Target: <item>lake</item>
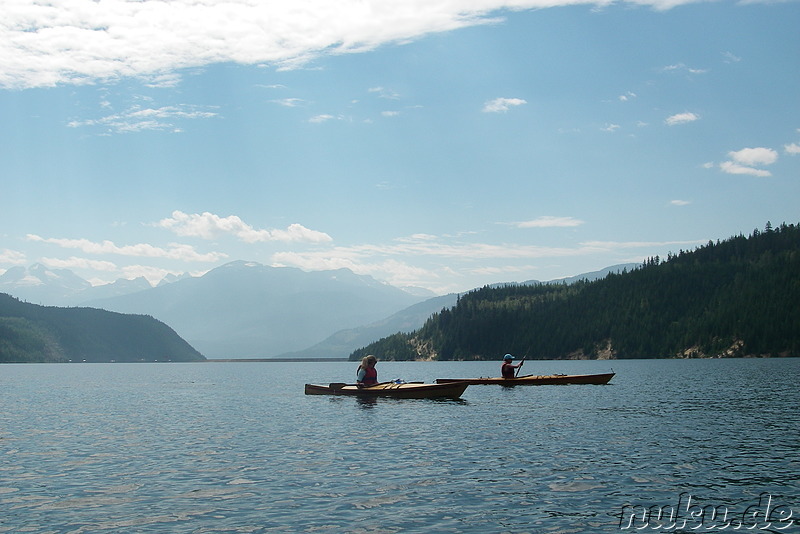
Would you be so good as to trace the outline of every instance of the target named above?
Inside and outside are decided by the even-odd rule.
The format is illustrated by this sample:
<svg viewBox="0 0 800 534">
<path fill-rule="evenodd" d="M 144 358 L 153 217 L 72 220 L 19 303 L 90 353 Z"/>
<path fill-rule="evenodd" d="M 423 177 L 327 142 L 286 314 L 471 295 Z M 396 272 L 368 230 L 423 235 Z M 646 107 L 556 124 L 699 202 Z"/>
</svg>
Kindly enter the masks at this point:
<svg viewBox="0 0 800 534">
<path fill-rule="evenodd" d="M 304 396 L 303 384 L 353 381 L 356 364 L 343 362 L 307 363 L 42 364 L 0 365 L 0 532 L 71 533 L 121 532 L 218 533 L 511 533 L 800 531 L 800 359 L 718 359 L 710 360 L 526 361 L 521 374 L 617 372 L 607 386 L 470 386 L 459 401 L 377 399 L 369 402 L 350 397 Z M 412 380 L 499 375 L 499 362 L 378 362 L 379 378 Z"/>
</svg>

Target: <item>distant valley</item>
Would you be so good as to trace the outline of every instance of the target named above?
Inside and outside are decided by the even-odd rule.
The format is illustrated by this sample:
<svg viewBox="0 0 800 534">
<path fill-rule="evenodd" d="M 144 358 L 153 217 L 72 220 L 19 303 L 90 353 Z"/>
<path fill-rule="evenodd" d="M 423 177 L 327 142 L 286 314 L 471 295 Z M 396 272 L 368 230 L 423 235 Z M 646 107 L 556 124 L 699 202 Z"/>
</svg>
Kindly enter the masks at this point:
<svg viewBox="0 0 800 534">
<path fill-rule="evenodd" d="M 145 279 L 123 280 L 104 286 L 93 286 L 70 271 L 37 265 L 10 269 L 0 277 L 0 291 L 34 303 L 63 306 L 85 306 L 123 313 L 149 315 L 165 323 L 207 358 L 345 358 L 357 348 L 393 333 L 418 329 L 433 314 L 456 303 L 458 295 L 434 296 L 408 292 L 345 269 L 329 271 L 305 272 L 298 269 L 269 267 L 253 262 L 235 261 L 212 270 L 201 277 L 178 277 L 152 288 Z M 618 271 L 635 267 L 632 263 L 578 276 L 574 279 L 593 279 L 604 276 L 609 270 Z"/>
<path fill-rule="evenodd" d="M 425 299 L 366 276 L 359 276 L 346 269 L 328 271 L 306 272 L 293 268 L 274 268 L 251 262 L 235 261 L 212 270 L 200 277 L 187 277 L 152 288 L 145 280 L 119 281 L 108 286 L 92 287 L 69 271 L 47 269 L 40 265 L 8 271 L 0 279 L 0 291 L 34 302 L 52 305 L 79 305 L 123 313 L 149 315 L 171 326 L 177 333 L 205 356 L 211 358 L 267 358 L 288 352 L 301 350 L 320 342 L 337 331 L 375 322 Z"/>
</svg>

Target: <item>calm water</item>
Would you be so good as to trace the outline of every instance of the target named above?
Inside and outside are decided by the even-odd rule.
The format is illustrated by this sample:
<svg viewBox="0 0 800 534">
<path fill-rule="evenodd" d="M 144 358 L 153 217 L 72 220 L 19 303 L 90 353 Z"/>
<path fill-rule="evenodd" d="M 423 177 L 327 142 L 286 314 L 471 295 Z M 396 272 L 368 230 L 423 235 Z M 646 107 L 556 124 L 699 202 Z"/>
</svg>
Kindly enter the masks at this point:
<svg viewBox="0 0 800 534">
<path fill-rule="evenodd" d="M 0 532 L 71 533 L 120 532 L 218 533 L 393 533 L 397 532 L 474 533 L 619 532 L 624 507 L 680 506 L 681 493 L 700 505 L 724 506 L 739 517 L 766 494 L 796 521 L 770 525 L 773 532 L 797 532 L 800 521 L 800 359 L 724 360 L 579 362 L 526 362 L 525 373 L 587 373 L 617 371 L 617 375 L 608 386 L 469 387 L 461 401 L 379 399 L 371 403 L 356 399 L 303 395 L 303 384 L 352 380 L 356 366 L 351 363 L 257 363 L 2 365 L 0 371 Z M 379 378 L 433 381 L 437 377 L 496 376 L 500 363 L 380 363 Z M 707 523 L 699 531 L 732 532 Z M 639 523 L 639 531 L 655 531 L 656 525 Z M 660 531 L 682 531 L 673 524 Z"/>
</svg>

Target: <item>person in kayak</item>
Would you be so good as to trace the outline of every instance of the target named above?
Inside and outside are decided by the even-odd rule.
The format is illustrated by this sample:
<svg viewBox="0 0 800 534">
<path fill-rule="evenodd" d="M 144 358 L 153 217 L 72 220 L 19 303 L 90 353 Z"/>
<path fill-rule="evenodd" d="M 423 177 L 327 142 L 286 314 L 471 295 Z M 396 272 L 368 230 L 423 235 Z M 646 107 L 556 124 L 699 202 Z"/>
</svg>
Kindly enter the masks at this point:
<svg viewBox="0 0 800 534">
<path fill-rule="evenodd" d="M 377 358 L 373 355 L 368 355 L 362 359 L 357 371 L 357 385 L 360 387 L 374 385 L 378 383 L 377 374 L 377 370 L 374 368 L 377 362 Z"/>
<path fill-rule="evenodd" d="M 515 358 L 510 354 L 506 354 L 503 359 L 503 363 L 501 369 L 502 377 L 507 379 L 510 378 L 515 378 L 515 370 L 523 365 L 523 361 L 515 365 L 511 363 Z"/>
</svg>

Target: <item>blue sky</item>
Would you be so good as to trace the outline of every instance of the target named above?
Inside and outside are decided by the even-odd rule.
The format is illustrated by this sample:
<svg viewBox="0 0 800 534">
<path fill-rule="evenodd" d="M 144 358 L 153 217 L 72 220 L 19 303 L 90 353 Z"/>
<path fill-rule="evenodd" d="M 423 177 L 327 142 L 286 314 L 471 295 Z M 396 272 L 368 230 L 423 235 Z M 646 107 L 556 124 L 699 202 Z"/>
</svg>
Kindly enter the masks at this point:
<svg viewBox="0 0 800 534">
<path fill-rule="evenodd" d="M 441 294 L 503 281 L 550 280 L 675 252 L 765 226 L 800 222 L 800 2 L 606 2 L 401 0 L 390 2 L 309 0 L 283 3 L 75 0 L 50 6 L 11 0 L 0 24 L 0 181 L 0 270 L 37 263 L 71 270 L 96 284 L 145 275 L 153 284 L 169 273 L 202 273 L 229 261 L 242 260 L 314 270 L 346 267 L 398 286 L 419 286 Z"/>
</svg>

